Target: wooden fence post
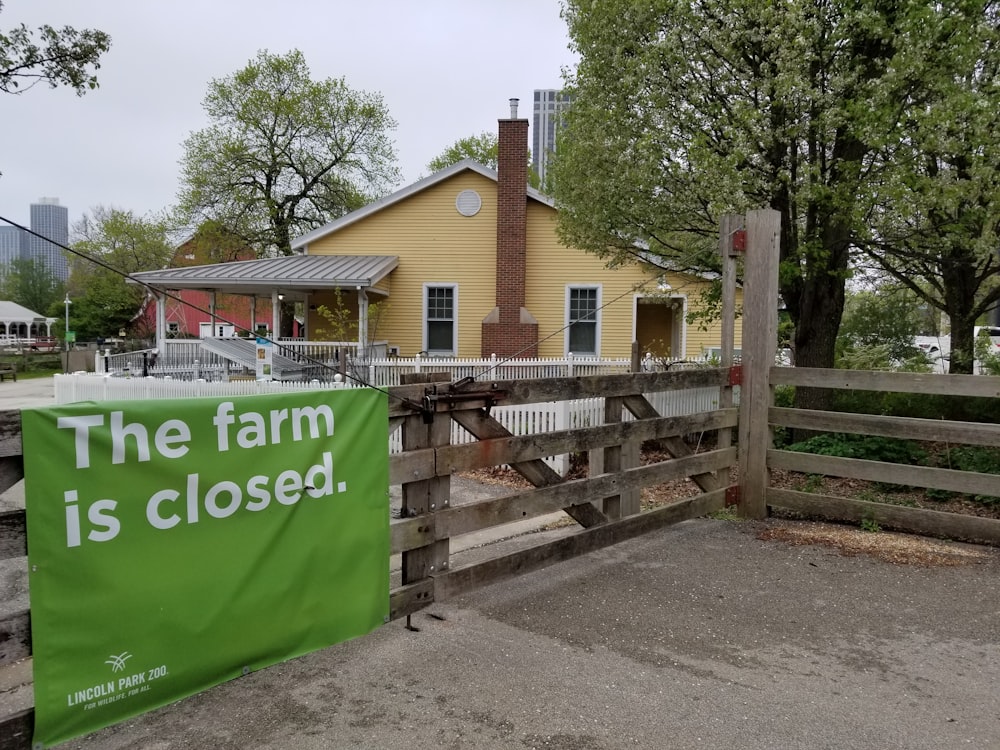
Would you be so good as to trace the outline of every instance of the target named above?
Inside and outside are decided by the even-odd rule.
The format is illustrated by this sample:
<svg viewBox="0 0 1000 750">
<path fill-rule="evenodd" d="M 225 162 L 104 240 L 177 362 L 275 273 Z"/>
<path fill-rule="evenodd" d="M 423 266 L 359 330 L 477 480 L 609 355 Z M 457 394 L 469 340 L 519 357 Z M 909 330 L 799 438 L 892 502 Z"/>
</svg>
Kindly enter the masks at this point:
<svg viewBox="0 0 1000 750">
<path fill-rule="evenodd" d="M 433 527 L 433 515 L 438 511 L 448 507 L 450 503 L 450 475 L 402 484 L 402 517 L 426 516 Z M 402 429 L 402 447 L 404 451 L 445 446 L 450 443 L 451 417 L 448 413 L 435 413 L 430 424 L 425 423 L 423 414 L 417 413 L 404 418 Z M 406 585 L 428 577 L 447 569 L 450 551 L 449 539 L 441 539 L 426 546 L 402 552 L 402 584 Z M 419 382 L 450 381 L 450 373 L 438 373 L 427 372 L 402 375 L 403 384 Z"/>
<path fill-rule="evenodd" d="M 769 373 L 774 365 L 777 345 L 778 268 L 779 256 L 780 213 L 771 209 L 762 209 L 749 212 L 746 219 L 746 255 L 744 263 L 744 311 L 742 331 L 742 377 L 739 416 L 739 506 L 741 515 L 750 518 L 765 518 L 767 513 L 766 492 L 768 481 L 766 453 L 771 446 L 771 432 L 768 422 L 768 410 L 772 403 Z"/>
<path fill-rule="evenodd" d="M 721 367 L 731 368 L 734 363 L 737 274 L 738 258 L 741 253 L 734 242 L 735 233 L 743 229 L 743 216 L 729 214 L 723 216 L 720 223 L 720 252 L 722 264 Z M 719 408 L 731 408 L 734 402 L 733 385 L 720 387 Z M 717 447 L 721 449 L 732 446 L 732 427 L 718 430 Z M 728 473 L 720 471 L 718 477 L 720 486 L 729 486 L 730 478 Z"/>
</svg>

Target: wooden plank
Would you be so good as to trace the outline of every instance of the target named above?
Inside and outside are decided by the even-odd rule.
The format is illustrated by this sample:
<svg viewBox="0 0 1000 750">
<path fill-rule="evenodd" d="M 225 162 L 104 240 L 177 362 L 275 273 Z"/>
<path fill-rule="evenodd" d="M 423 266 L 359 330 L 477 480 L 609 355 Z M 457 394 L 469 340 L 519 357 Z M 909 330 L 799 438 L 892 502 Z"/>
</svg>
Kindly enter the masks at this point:
<svg viewBox="0 0 1000 750">
<path fill-rule="evenodd" d="M 855 459 L 778 450 L 769 450 L 766 456 L 770 467 L 805 473 L 853 478 L 889 484 L 938 489 L 973 495 L 1000 496 L 1000 475 Z"/>
<path fill-rule="evenodd" d="M 394 589 L 390 593 L 390 620 L 395 620 L 417 611 L 433 603 L 435 598 L 435 583 L 433 578 L 426 578 L 417 582 Z"/>
<path fill-rule="evenodd" d="M 0 718 L 0 750 L 30 750 L 32 737 L 34 730 L 34 709 L 31 708 Z"/>
<path fill-rule="evenodd" d="M 7 559 L 17 557 L 27 556 L 26 527 L 26 515 L 24 509 L 19 509 L 0 513 L 0 559 Z"/>
<path fill-rule="evenodd" d="M 450 474 L 402 484 L 402 512 L 404 517 L 423 517 L 433 526 L 433 519 L 425 518 L 450 505 Z M 423 547 L 402 552 L 402 581 L 404 585 L 414 583 L 447 566 L 449 554 L 449 544 L 447 538 L 439 539 Z M 426 424 L 421 414 L 405 418 L 402 437 L 404 450 L 422 449 L 445 445 L 450 441 L 450 418 L 446 415 L 435 415 L 431 424 Z"/>
<path fill-rule="evenodd" d="M 21 610 L 0 618 L 0 667 L 31 656 L 30 610 Z"/>
<path fill-rule="evenodd" d="M 721 386 L 728 382 L 728 369 L 706 367 L 690 369 L 682 369 L 648 373 L 603 375 L 521 380 L 474 381 L 460 387 L 455 387 L 444 384 L 438 388 L 438 393 L 447 393 L 450 386 L 457 393 L 480 392 L 494 394 L 493 404 L 498 406 L 568 400 L 578 398 L 626 396 L 639 392 L 644 393 L 672 390 L 680 390 Z M 405 416 L 419 410 L 427 385 L 390 386 L 389 417 Z M 447 410 L 449 405 L 442 403 L 441 408 Z"/>
<path fill-rule="evenodd" d="M 435 474 L 435 451 L 431 448 L 416 449 L 389 456 L 389 485 L 395 485 L 432 478 Z"/>
<path fill-rule="evenodd" d="M 660 415 L 644 396 L 638 395 L 632 395 L 624 399 L 624 406 L 638 419 L 652 419 Z M 678 436 L 668 436 L 660 439 L 660 445 L 671 455 L 676 458 L 680 458 L 692 455 L 694 451 Z M 701 489 L 706 492 L 710 492 L 719 488 L 720 484 L 718 477 L 713 474 L 704 473 L 690 476 L 692 480 Z"/>
<path fill-rule="evenodd" d="M 436 535 L 451 537 L 506 523 L 528 519 L 549 513 L 575 503 L 588 504 L 594 500 L 625 491 L 659 484 L 733 464 L 736 459 L 736 448 L 698 453 L 688 457 L 636 467 L 617 474 L 608 474 L 569 481 L 558 485 L 530 490 L 466 505 L 456 506 L 436 515 Z"/>
<path fill-rule="evenodd" d="M 568 536 L 474 564 L 460 567 L 435 576 L 435 599 L 441 601 L 475 589 L 548 566 L 649 532 L 676 523 L 705 515 L 724 508 L 725 490 L 719 490 L 588 529 L 582 529 Z"/>
<path fill-rule="evenodd" d="M 992 398 L 1000 397 L 1000 377 L 980 375 L 949 375 L 922 373 L 880 372 L 821 368 L 774 367 L 770 373 L 771 385 L 789 385 L 887 392 L 904 392 L 920 394 L 968 396 Z"/>
<path fill-rule="evenodd" d="M 482 438 L 511 437 L 511 433 L 493 418 L 478 410 L 453 412 L 452 417 L 478 439 Z M 563 478 L 539 458 L 528 461 L 514 462 L 509 465 L 536 487 L 554 486 L 563 482 Z M 569 503 L 562 509 L 585 528 L 607 521 L 607 517 L 595 507 L 584 504 L 575 504 Z"/>
<path fill-rule="evenodd" d="M 602 458 L 600 464 L 600 473 L 616 474 L 623 469 L 621 445 L 610 445 L 602 449 Z M 604 402 L 604 422 L 608 425 L 623 422 L 623 413 L 624 401 L 622 397 L 605 397 Z M 622 518 L 622 494 L 613 494 L 601 498 L 599 506 L 607 518 L 616 520 Z"/>
<path fill-rule="evenodd" d="M 771 445 L 771 435 L 767 420 L 768 407 L 772 404 L 772 390 L 769 374 L 774 365 L 777 342 L 778 273 L 780 214 L 772 209 L 749 211 L 746 218 L 746 255 L 744 263 L 744 319 L 753 323 L 743 327 L 741 369 L 742 373 L 739 434 L 739 511 L 744 517 L 761 518 L 767 516 L 765 495 L 768 482 L 766 452 Z"/>
<path fill-rule="evenodd" d="M 23 452 L 21 438 L 21 415 L 20 410 L 5 410 L 0 412 L 0 456 L 21 456 Z"/>
<path fill-rule="evenodd" d="M 577 451 L 583 446 L 595 448 L 632 441 L 660 440 L 664 438 L 717 429 L 724 426 L 736 426 L 737 410 L 734 408 L 677 417 L 660 417 L 610 425 L 603 425 L 531 435 L 490 438 L 482 438 L 476 443 L 445 446 L 437 450 L 437 471 L 455 473 L 479 468 L 496 466 Z"/>
<path fill-rule="evenodd" d="M 865 519 L 871 519 L 884 528 L 941 538 L 1000 545 L 1000 520 L 940 511 L 864 501 L 775 488 L 769 488 L 768 493 L 768 505 L 783 508 L 811 517 L 859 524 Z"/>
<path fill-rule="evenodd" d="M 390 554 L 396 554 L 426 546 L 435 541 L 435 517 L 422 516 L 415 518 L 408 518 L 390 521 Z"/>
<path fill-rule="evenodd" d="M 1000 425 L 914 418 L 858 414 L 776 407 L 769 409 L 769 421 L 775 425 L 828 432 L 840 432 L 929 441 L 991 446 L 1000 446 Z"/>
</svg>

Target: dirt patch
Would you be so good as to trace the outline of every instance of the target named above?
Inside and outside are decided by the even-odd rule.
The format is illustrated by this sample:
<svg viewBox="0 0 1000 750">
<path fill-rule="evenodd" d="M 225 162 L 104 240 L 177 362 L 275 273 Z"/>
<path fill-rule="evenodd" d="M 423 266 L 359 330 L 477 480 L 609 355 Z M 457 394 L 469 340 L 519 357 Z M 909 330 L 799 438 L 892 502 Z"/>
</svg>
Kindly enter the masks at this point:
<svg viewBox="0 0 1000 750">
<path fill-rule="evenodd" d="M 863 555 L 891 564 L 930 567 L 953 567 L 985 563 L 993 558 L 990 550 L 964 544 L 938 541 L 920 536 L 880 531 L 868 532 L 847 526 L 816 522 L 777 520 L 766 524 L 756 535 L 760 540 L 782 542 L 791 546 L 810 545 L 820 545 L 836 549 L 841 554 L 847 556 Z"/>
</svg>

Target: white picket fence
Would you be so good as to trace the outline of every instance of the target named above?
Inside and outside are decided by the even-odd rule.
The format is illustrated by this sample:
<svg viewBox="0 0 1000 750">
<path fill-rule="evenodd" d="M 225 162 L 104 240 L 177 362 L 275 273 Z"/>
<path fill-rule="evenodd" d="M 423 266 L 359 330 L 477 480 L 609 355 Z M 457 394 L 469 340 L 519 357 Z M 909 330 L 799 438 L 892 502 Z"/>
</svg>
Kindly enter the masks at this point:
<svg viewBox="0 0 1000 750">
<path fill-rule="evenodd" d="M 257 381 L 253 380 L 217 381 L 189 381 L 164 378 L 126 378 L 84 373 L 55 374 L 55 404 L 66 404 L 84 401 L 108 401 L 255 395 L 350 387 L 342 383 Z M 604 421 L 604 398 L 589 398 L 545 403 L 494 407 L 490 414 L 514 435 L 525 435 L 599 425 Z M 648 393 L 647 398 L 662 416 L 677 416 L 718 409 L 720 395 L 718 387 Z M 474 442 L 475 438 L 454 421 L 451 427 L 451 443 L 458 444 Z M 547 457 L 546 462 L 563 476 L 570 469 L 570 455 Z M 390 434 L 389 445 L 391 453 L 402 452 L 400 432 Z"/>
</svg>

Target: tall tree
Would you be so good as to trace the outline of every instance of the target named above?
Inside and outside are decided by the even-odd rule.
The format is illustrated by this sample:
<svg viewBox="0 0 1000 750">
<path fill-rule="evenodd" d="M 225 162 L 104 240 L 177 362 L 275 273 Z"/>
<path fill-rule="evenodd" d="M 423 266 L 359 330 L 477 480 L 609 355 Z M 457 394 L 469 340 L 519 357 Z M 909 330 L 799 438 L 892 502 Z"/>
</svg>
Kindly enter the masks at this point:
<svg viewBox="0 0 1000 750">
<path fill-rule="evenodd" d="M 313 81 L 301 51 L 293 51 L 280 56 L 262 50 L 245 68 L 229 76 L 211 81 L 203 104 L 211 125 L 191 135 L 184 143 L 179 204 L 195 226 L 210 218 L 263 255 L 290 254 L 292 239 L 384 194 L 399 178 L 394 147 L 388 133 L 396 126 L 379 95 L 351 90 L 342 78 Z"/>
<path fill-rule="evenodd" d="M 44 316 L 53 305 L 62 301 L 65 287 L 53 274 L 46 263 L 37 259 L 23 258 L 14 260 L 6 267 L 0 287 L 0 296 Z"/>
<path fill-rule="evenodd" d="M 72 315 L 74 328 L 79 339 L 90 339 L 117 334 L 120 329 L 133 327 L 146 296 L 146 290 L 140 286 L 125 283 L 125 275 L 139 271 L 160 269 L 167 265 L 174 252 L 169 238 L 167 221 L 160 217 L 140 217 L 129 211 L 99 206 L 73 226 L 71 242 L 73 248 L 88 257 L 73 256 L 70 266 L 69 294 L 73 302 Z M 97 259 L 99 264 L 87 259 Z"/>
<path fill-rule="evenodd" d="M 23 24 L 5 33 L 0 33 L 0 92 L 20 94 L 43 81 L 54 88 L 60 85 L 68 85 L 80 95 L 99 86 L 94 71 L 100 68 L 99 57 L 110 49 L 111 39 L 106 33 L 91 29 L 77 30 L 68 26 L 58 30 L 46 24 L 38 28 L 36 33 Z M 4 4 L 0 0 L 0 13 Z"/>
<path fill-rule="evenodd" d="M 487 132 L 479 134 L 460 139 L 446 149 L 428 163 L 427 168 L 433 172 L 439 171 L 466 158 L 470 158 L 491 169 L 496 170 L 498 166 L 498 135 Z M 541 183 L 537 174 L 530 164 L 530 152 L 526 152 L 526 158 L 529 163 L 528 176 L 528 183 L 531 187 L 538 188 Z"/>
<path fill-rule="evenodd" d="M 981 0 L 952 4 L 927 4 L 912 19 L 923 28 L 903 31 L 908 46 L 913 46 L 913 68 L 928 84 L 898 103 L 905 124 L 903 137 L 881 144 L 880 162 L 883 177 L 876 186 L 874 208 L 860 238 L 866 261 L 906 286 L 927 303 L 947 315 L 951 328 L 950 372 L 972 374 L 974 361 L 973 326 L 1000 301 L 1000 106 L 1000 7 L 995 1 Z"/>
<path fill-rule="evenodd" d="M 869 182 L 880 177 L 871 164 L 877 146 L 901 135 L 898 102 L 923 81 L 912 78 L 911 50 L 897 45 L 899 27 L 927 4 L 913 0 L 885 3 L 874 0 L 790 0 L 781 4 L 739 0 L 655 0 L 651 2 L 568 0 L 564 13 L 580 62 L 568 90 L 574 97 L 553 163 L 555 197 L 560 208 L 560 232 L 566 241 L 616 260 L 639 255 L 683 271 L 713 268 L 719 215 L 768 205 L 782 216 L 780 290 L 795 327 L 796 363 L 806 366 L 832 367 L 851 251 L 861 220 L 871 212 Z"/>
<path fill-rule="evenodd" d="M 427 168 L 434 173 L 467 158 L 471 158 L 493 170 L 497 170 L 498 158 L 498 138 L 494 133 L 484 132 L 479 134 L 460 139 L 439 154 L 427 164 Z"/>
</svg>

